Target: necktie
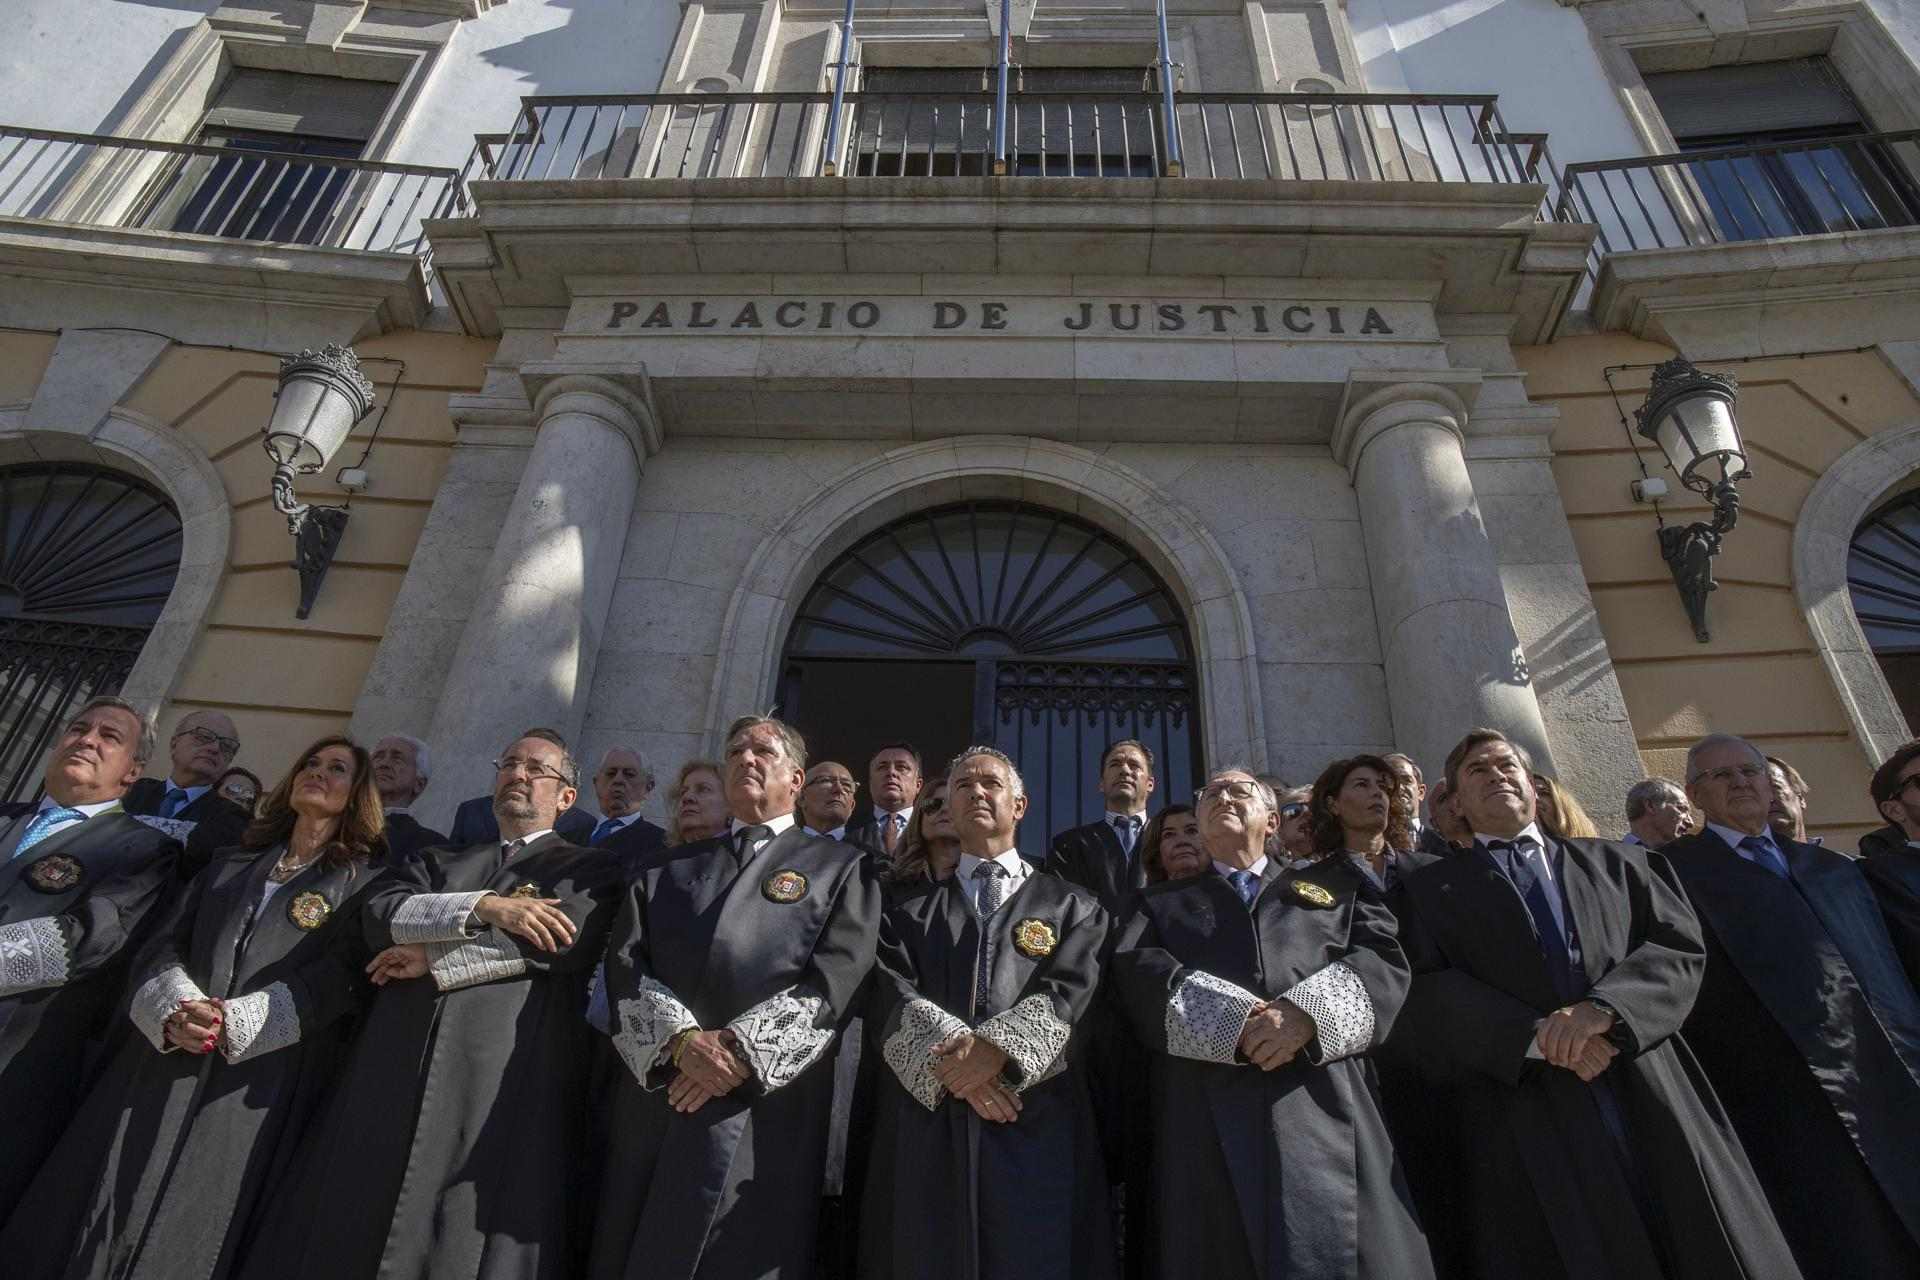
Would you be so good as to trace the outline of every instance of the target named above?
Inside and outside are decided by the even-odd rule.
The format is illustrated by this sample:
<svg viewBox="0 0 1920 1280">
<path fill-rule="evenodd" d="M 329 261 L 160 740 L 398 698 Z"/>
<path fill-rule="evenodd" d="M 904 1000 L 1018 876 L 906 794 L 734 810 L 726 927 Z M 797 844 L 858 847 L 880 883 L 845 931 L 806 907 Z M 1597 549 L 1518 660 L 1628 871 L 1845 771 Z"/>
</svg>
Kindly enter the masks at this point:
<svg viewBox="0 0 1920 1280">
<path fill-rule="evenodd" d="M 54 833 L 55 827 L 65 822 L 85 817 L 79 810 L 59 807 L 51 807 L 39 813 L 32 819 L 12 855 L 17 857 Z"/>
<path fill-rule="evenodd" d="M 1539 859 L 1542 855 L 1531 838 L 1514 841 L 1493 841 L 1488 846 L 1523 899 L 1534 924 L 1542 954 L 1557 992 L 1568 998 L 1574 986 L 1569 948 L 1551 896 L 1553 889 L 1541 874 Z"/>
<path fill-rule="evenodd" d="M 885 817 L 883 836 L 883 843 L 886 850 L 890 854 L 896 851 L 901 832 L 904 830 L 905 820 L 904 815 L 896 813 L 888 813 Z"/>
<path fill-rule="evenodd" d="M 512 841 L 503 842 L 502 846 L 499 866 L 503 868 L 524 846 L 525 841 L 517 839 Z"/>
<path fill-rule="evenodd" d="M 1260 890 L 1260 879 L 1253 871 L 1245 869 L 1237 869 L 1228 873 L 1228 878 L 1245 905 L 1251 907 Z"/>
<path fill-rule="evenodd" d="M 608 818 L 597 825 L 590 838 L 590 845 L 598 846 L 620 826 L 620 819 Z"/>
<path fill-rule="evenodd" d="M 992 953 L 989 943 L 988 927 L 1003 898 L 1005 868 L 992 861 L 985 861 L 975 870 L 974 877 L 978 883 L 977 896 L 977 910 L 980 918 L 974 1001 L 975 1014 L 986 1007 L 990 991 Z"/>
<path fill-rule="evenodd" d="M 1131 856 L 1138 837 L 1140 819 L 1136 816 L 1124 816 L 1116 815 L 1112 820 L 1112 825 L 1126 854 Z"/>
<path fill-rule="evenodd" d="M 169 787 L 161 805 L 159 817 L 172 818 L 176 817 L 188 804 L 188 797 L 185 789 L 177 787 Z"/>
<path fill-rule="evenodd" d="M 1753 861 L 1783 880 L 1791 880 L 1789 869 L 1780 850 L 1772 842 L 1761 836 L 1753 835 L 1740 840 L 1740 848 L 1753 855 Z"/>
<path fill-rule="evenodd" d="M 741 828 L 737 835 L 735 850 L 737 860 L 743 864 L 754 856 L 756 846 L 761 842 L 771 838 L 771 828 L 765 825 L 752 825 Z"/>
</svg>

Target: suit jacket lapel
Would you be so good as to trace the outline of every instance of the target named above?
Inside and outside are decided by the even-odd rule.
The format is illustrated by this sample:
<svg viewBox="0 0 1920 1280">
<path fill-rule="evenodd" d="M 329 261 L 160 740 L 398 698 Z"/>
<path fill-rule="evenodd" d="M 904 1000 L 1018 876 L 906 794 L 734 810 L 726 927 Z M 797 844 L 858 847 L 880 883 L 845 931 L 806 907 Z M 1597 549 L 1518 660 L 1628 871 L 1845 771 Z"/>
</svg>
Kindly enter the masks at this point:
<svg viewBox="0 0 1920 1280">
<path fill-rule="evenodd" d="M 1560 1003 L 1542 953 L 1540 940 L 1525 901 L 1488 851 L 1477 846 L 1465 856 L 1449 860 L 1449 866 L 1457 866 L 1456 879 L 1469 900 L 1482 945 L 1495 949 L 1501 955 L 1515 958 L 1503 967 L 1515 975 L 1515 994 L 1540 1008 L 1553 1009 Z"/>
</svg>

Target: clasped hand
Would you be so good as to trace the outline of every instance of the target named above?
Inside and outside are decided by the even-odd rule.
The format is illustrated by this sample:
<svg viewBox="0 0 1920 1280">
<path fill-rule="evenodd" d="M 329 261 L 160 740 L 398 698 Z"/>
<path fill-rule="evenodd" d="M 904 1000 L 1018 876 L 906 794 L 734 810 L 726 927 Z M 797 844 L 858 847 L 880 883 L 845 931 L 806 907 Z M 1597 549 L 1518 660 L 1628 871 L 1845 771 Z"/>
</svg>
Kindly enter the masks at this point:
<svg viewBox="0 0 1920 1280">
<path fill-rule="evenodd" d="M 1574 1072 L 1584 1082 L 1590 1082 L 1604 1072 L 1618 1052 L 1617 1048 L 1605 1038 L 1615 1023 L 1615 1016 L 1586 1000 L 1557 1010 L 1542 1020 L 1536 1034 L 1536 1039 L 1543 1058 L 1551 1065 Z"/>
<path fill-rule="evenodd" d="M 221 1001 L 209 998 L 193 1000 L 183 1000 L 163 1023 L 164 1037 L 176 1047 L 193 1054 L 208 1054 L 216 1048 L 223 1030 L 224 1016 Z"/>
<path fill-rule="evenodd" d="M 429 962 L 425 946 L 419 943 L 394 945 L 380 952 L 367 965 L 365 970 L 373 985 L 382 986 L 394 981 L 423 977 L 429 970 Z"/>
<path fill-rule="evenodd" d="M 1256 1005 L 1244 1024 L 1237 1047 L 1245 1058 L 1263 1071 L 1271 1071 L 1289 1063 L 1316 1034 L 1315 1023 L 1297 1006 L 1285 998 Z"/>
<path fill-rule="evenodd" d="M 479 900 L 472 909 L 474 916 L 483 922 L 525 939 L 543 952 L 557 952 L 572 943 L 576 932 L 574 924 L 560 908 L 561 898 L 517 898 L 491 894 Z"/>
<path fill-rule="evenodd" d="M 677 1111 L 690 1115 L 712 1099 L 726 1095 L 748 1079 L 747 1068 L 733 1050 L 733 1032 L 723 1029 L 716 1031 L 696 1030 L 686 1033 L 680 1044 L 676 1060 L 677 1073 L 668 1088 L 668 1102 Z"/>
<path fill-rule="evenodd" d="M 996 1123 L 1010 1123 L 1017 1118 L 1022 1105 L 1017 1094 L 1001 1077 L 1009 1057 L 996 1044 L 963 1030 L 933 1048 L 935 1077 L 946 1091 L 966 1102 L 983 1119 Z"/>
</svg>

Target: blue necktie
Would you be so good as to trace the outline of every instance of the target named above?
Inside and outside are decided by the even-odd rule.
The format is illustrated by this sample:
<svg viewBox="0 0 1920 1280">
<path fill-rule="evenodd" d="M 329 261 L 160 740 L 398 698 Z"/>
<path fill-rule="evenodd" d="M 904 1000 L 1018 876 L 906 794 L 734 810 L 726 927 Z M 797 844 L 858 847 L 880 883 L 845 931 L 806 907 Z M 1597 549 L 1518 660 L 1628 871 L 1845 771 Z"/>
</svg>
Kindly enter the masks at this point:
<svg viewBox="0 0 1920 1280">
<path fill-rule="evenodd" d="M 1245 905 L 1251 907 L 1260 889 L 1260 880 L 1251 870 L 1237 869 L 1228 873 L 1228 878 Z"/>
<path fill-rule="evenodd" d="M 1753 855 L 1754 862 L 1783 880 L 1791 880 L 1790 871 L 1780 850 L 1770 841 L 1763 836 L 1753 835 L 1740 840 L 1740 848 Z"/>
<path fill-rule="evenodd" d="M 1131 816 L 1115 816 L 1112 820 L 1112 825 L 1123 847 L 1123 851 L 1129 856 L 1133 853 L 1139 833 L 1139 818 Z"/>
<path fill-rule="evenodd" d="M 159 816 L 170 819 L 176 817 L 189 802 L 186 790 L 178 787 L 170 787 L 164 797 Z"/>
<path fill-rule="evenodd" d="M 1487 846 L 1499 862 L 1511 882 L 1521 895 L 1535 926 L 1540 948 L 1556 990 L 1565 999 L 1575 995 L 1571 956 L 1551 886 L 1541 873 L 1536 859 L 1544 855 L 1530 838 L 1513 841 L 1494 841 Z"/>
<path fill-rule="evenodd" d="M 977 909 L 980 917 L 974 1000 L 976 1016 L 986 1007 L 991 992 L 992 954 L 988 930 L 992 917 L 999 907 L 1003 897 L 1005 868 L 992 861 L 984 861 L 973 873 L 978 882 Z"/>
<path fill-rule="evenodd" d="M 79 810 L 60 807 L 51 807 L 39 813 L 32 819 L 12 855 L 17 857 L 54 833 L 55 827 L 65 822 L 85 817 Z"/>
<path fill-rule="evenodd" d="M 604 820 L 594 829 L 589 842 L 591 846 L 598 846 L 619 827 L 620 819 L 609 818 Z"/>
</svg>

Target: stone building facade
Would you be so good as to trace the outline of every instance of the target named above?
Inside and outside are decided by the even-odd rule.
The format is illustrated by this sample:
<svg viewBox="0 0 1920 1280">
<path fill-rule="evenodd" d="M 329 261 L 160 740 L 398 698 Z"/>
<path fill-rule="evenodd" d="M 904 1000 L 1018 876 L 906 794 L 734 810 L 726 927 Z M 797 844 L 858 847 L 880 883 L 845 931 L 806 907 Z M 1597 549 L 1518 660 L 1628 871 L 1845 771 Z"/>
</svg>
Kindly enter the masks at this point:
<svg viewBox="0 0 1920 1280">
<path fill-rule="evenodd" d="M 114 186 L 121 150 L 0 132 L 0 192 L 34 142 L 71 149 L 35 201 L 0 205 L 0 467 L 92 466 L 139 477 L 180 515 L 180 566 L 125 686 L 167 711 L 220 706 L 242 725 L 248 763 L 270 774 L 317 731 L 417 732 L 438 756 L 426 818 L 481 790 L 498 743 L 530 722 L 561 727 L 591 756 L 615 742 L 638 744 L 662 772 L 714 750 L 731 715 L 781 703 L 848 752 L 934 719 L 968 736 L 1039 714 L 1104 728 L 1123 704 L 1175 741 L 1181 794 L 1201 761 L 1235 761 L 1303 780 L 1334 754 L 1402 748 L 1431 770 L 1468 723 L 1504 726 L 1614 829 L 1627 787 L 1709 727 L 1749 734 L 1808 775 L 1814 827 L 1845 848 L 1873 823 L 1864 776 L 1909 731 L 1895 627 L 1860 622 L 1858 542 L 1920 474 L 1920 203 L 1909 206 L 1917 35 L 1894 8 L 1735 3 L 1698 17 L 1690 6 L 1503 0 L 1468 15 L 1415 0 L 1170 2 L 1167 85 L 1151 0 L 1011 4 L 1017 116 L 999 153 L 989 125 L 1001 5 L 955 0 L 860 2 L 851 42 L 837 0 L 691 0 L 641 16 L 599 3 L 286 3 L 182 11 L 174 29 L 120 51 L 131 86 L 85 119 L 46 119 L 22 93 L 23 129 L 193 144 L 221 122 L 272 123 L 235 83 L 299 94 L 298 75 L 394 84 L 359 156 L 394 169 L 349 181 L 431 187 L 372 240 L 300 241 L 161 224 Z M 1860 110 L 1848 142 L 1780 161 L 1776 185 L 1843 178 L 1840 161 L 1888 167 L 1842 215 L 1776 225 L 1774 205 L 1635 213 L 1721 176 L 1677 161 L 1690 73 L 1819 63 Z M 1630 425 L 1654 366 L 1676 354 L 1737 377 L 1751 473 L 1716 567 L 1709 642 L 1695 639 L 1654 530 L 1705 512 L 1693 494 L 1640 504 L 1632 482 L 1672 472 Z M 283 350 L 353 341 L 380 402 L 305 498 L 339 503 L 338 467 L 359 464 L 371 478 L 308 618 L 258 446 Z M 1005 534 L 1007 553 L 967 548 L 981 580 L 889 582 L 875 548 L 956 510 Z M 1106 579 L 1063 577 L 1047 605 L 1012 606 L 1026 517 L 1114 558 Z M 1083 747 L 1020 747 L 1028 767 L 1084 793 Z M 1158 623 L 1094 638 L 1109 582 Z M 1515 39 L 1556 41 L 1562 71 L 1528 76 L 1501 52 Z M 891 592 L 856 625 L 832 601 Z M 831 102 L 844 42 L 852 68 L 836 132 Z M 846 682 L 835 661 L 903 664 Z M 1720 164 L 1768 164 L 1764 140 Z"/>
</svg>

